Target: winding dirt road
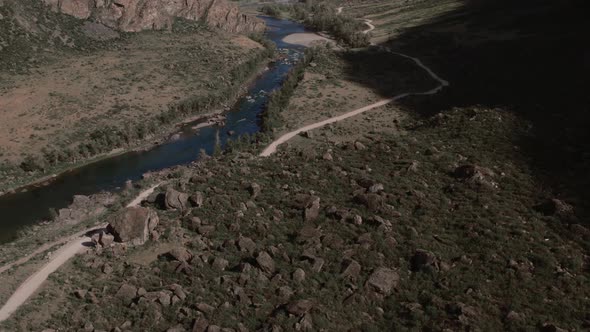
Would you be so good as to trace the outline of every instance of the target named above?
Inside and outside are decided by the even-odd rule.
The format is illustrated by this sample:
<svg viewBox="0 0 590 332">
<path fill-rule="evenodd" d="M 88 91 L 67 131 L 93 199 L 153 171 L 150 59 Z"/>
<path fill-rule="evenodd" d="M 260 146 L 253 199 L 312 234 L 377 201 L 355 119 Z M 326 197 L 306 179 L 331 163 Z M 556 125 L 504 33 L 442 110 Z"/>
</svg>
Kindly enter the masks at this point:
<svg viewBox="0 0 590 332">
<path fill-rule="evenodd" d="M 428 67 L 422 63 L 419 59 L 400 53 L 392 51 L 384 47 L 382 49 L 396 55 L 413 60 L 417 65 L 423 69 L 434 79 L 439 82 L 438 86 L 430 90 L 423 92 L 411 92 L 405 93 L 386 99 L 377 102 L 355 110 L 318 122 L 299 128 L 283 135 L 271 143 L 268 147 L 264 149 L 260 155 L 262 157 L 267 157 L 276 152 L 277 147 L 301 133 L 322 127 L 326 125 L 340 121 L 363 113 L 382 106 L 411 95 L 430 95 L 435 94 L 445 87 L 449 86 L 449 82 L 441 78 Z"/>
<path fill-rule="evenodd" d="M 9 318 L 23 303 L 41 287 L 50 274 L 54 272 L 66 262 L 77 254 L 86 250 L 92 241 L 88 234 L 95 231 L 99 231 L 105 228 L 106 224 L 90 228 L 41 247 L 36 250 L 31 254 L 22 259 L 7 265 L 0 269 L 0 274 L 14 266 L 23 264 L 36 255 L 43 252 L 56 245 L 67 242 L 67 243 L 53 254 L 48 262 L 39 270 L 24 281 L 11 296 L 0 310 L 0 322 Z M 126 207 L 137 206 L 155 190 L 155 189 L 163 183 L 159 183 L 142 192 L 132 201 Z"/>
</svg>

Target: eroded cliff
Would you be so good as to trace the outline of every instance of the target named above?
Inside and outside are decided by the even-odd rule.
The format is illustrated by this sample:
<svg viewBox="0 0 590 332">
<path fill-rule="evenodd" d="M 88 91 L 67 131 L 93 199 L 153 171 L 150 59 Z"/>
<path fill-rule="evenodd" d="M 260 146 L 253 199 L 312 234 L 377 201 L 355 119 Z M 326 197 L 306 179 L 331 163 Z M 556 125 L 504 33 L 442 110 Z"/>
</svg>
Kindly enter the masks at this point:
<svg viewBox="0 0 590 332">
<path fill-rule="evenodd" d="M 122 31 L 133 32 L 150 29 L 163 29 L 170 28 L 175 17 L 204 22 L 211 26 L 230 32 L 256 32 L 264 29 L 264 24 L 261 20 L 241 13 L 236 5 L 227 2 L 222 0 L 91 0 L 43 0 L 46 4 L 50 5 L 53 10 L 74 16 L 83 19 L 91 18 L 105 25 Z"/>
</svg>

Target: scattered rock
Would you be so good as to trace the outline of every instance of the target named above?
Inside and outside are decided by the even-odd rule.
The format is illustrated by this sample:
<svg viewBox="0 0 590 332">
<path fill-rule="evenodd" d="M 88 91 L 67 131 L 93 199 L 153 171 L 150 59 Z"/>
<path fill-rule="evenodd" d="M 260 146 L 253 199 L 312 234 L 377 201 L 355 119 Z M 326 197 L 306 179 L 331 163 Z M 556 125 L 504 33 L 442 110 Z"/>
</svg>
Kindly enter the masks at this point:
<svg viewBox="0 0 590 332">
<path fill-rule="evenodd" d="M 74 292 L 74 295 L 79 299 L 84 299 L 86 296 L 87 292 L 88 291 L 84 290 L 79 289 Z"/>
<path fill-rule="evenodd" d="M 303 299 L 304 300 L 299 300 L 289 303 L 286 307 L 286 311 L 291 314 L 298 316 L 302 315 L 308 312 L 313 307 L 313 303 L 311 300 Z"/>
<path fill-rule="evenodd" d="M 366 148 L 366 146 L 360 142 L 359 141 L 355 141 L 354 144 L 354 148 L 357 150 L 365 150 Z"/>
<path fill-rule="evenodd" d="M 400 278 L 397 272 L 388 268 L 383 267 L 379 267 L 372 273 L 367 282 L 367 284 L 375 289 L 382 294 L 389 295 L 396 286 L 397 288 Z"/>
<path fill-rule="evenodd" d="M 304 210 L 304 220 L 307 221 L 313 221 L 317 219 L 319 215 L 320 207 L 320 198 L 316 196 L 312 196 L 307 203 Z"/>
<path fill-rule="evenodd" d="M 189 201 L 193 207 L 202 207 L 204 202 L 204 196 L 202 192 L 196 192 L 196 193 L 192 195 L 189 197 Z"/>
<path fill-rule="evenodd" d="M 305 279 L 305 272 L 303 269 L 299 268 L 297 268 L 293 273 L 292 277 L 295 282 L 303 282 Z"/>
<path fill-rule="evenodd" d="M 248 188 L 248 190 L 252 198 L 256 198 L 260 193 L 261 191 L 261 187 L 259 184 L 255 183 L 251 183 Z"/>
<path fill-rule="evenodd" d="M 123 284 L 119 289 L 116 294 L 115 296 L 121 300 L 125 305 L 129 305 L 135 298 L 137 293 L 137 289 L 136 287 L 129 284 Z"/>
<path fill-rule="evenodd" d="M 361 266 L 357 261 L 353 260 L 349 260 L 344 262 L 345 263 L 345 267 L 341 273 L 341 277 L 346 278 L 357 279 L 360 274 L 361 270 Z"/>
<path fill-rule="evenodd" d="M 198 318 L 194 321 L 192 329 L 192 332 L 206 332 L 209 325 L 208 321 L 205 318 L 201 317 L 199 318 Z"/>
<path fill-rule="evenodd" d="M 181 210 L 185 210 L 187 207 L 187 203 L 189 198 L 188 194 L 179 192 L 172 188 L 168 188 L 165 195 L 165 208 L 170 210 L 172 209 Z"/>
<path fill-rule="evenodd" d="M 149 238 L 150 233 L 155 229 L 159 222 L 158 216 L 155 212 L 148 208 L 140 207 L 128 207 L 115 215 L 107 227 L 108 232 L 112 234 L 117 242 L 127 242 L 133 245 L 140 245 L 146 242 Z"/>
<path fill-rule="evenodd" d="M 100 237 L 99 242 L 102 246 L 106 248 L 111 246 L 113 243 L 115 239 L 115 238 L 113 235 L 104 233 L 101 233 Z"/>
<path fill-rule="evenodd" d="M 228 267 L 229 263 L 228 261 L 220 257 L 216 257 L 213 262 L 212 265 L 213 268 L 219 271 L 223 271 Z"/>
<path fill-rule="evenodd" d="M 368 190 L 371 193 L 378 193 L 384 190 L 384 185 L 380 183 L 378 183 L 369 187 Z"/>
<path fill-rule="evenodd" d="M 251 254 L 256 250 L 256 243 L 251 239 L 247 237 L 244 237 L 240 236 L 237 242 L 239 250 L 243 252 L 247 252 Z"/>
<path fill-rule="evenodd" d="M 432 269 L 437 270 L 439 269 L 438 259 L 432 252 L 420 249 L 417 249 L 410 261 L 411 265 L 411 269 L 416 272 L 416 271 L 420 271 L 428 269 Z"/>
<path fill-rule="evenodd" d="M 190 262 L 193 258 L 194 256 L 188 249 L 184 248 L 175 248 L 168 252 L 169 256 L 178 261 L 183 262 Z"/>
<path fill-rule="evenodd" d="M 274 273 L 275 269 L 275 265 L 274 261 L 270 255 L 267 252 L 263 251 L 257 255 L 256 260 L 257 263 L 262 270 L 267 273 Z"/>
<path fill-rule="evenodd" d="M 205 303 L 199 303 L 196 305 L 196 309 L 204 313 L 212 313 L 214 310 L 215 312 L 215 307 L 212 306 Z"/>
</svg>

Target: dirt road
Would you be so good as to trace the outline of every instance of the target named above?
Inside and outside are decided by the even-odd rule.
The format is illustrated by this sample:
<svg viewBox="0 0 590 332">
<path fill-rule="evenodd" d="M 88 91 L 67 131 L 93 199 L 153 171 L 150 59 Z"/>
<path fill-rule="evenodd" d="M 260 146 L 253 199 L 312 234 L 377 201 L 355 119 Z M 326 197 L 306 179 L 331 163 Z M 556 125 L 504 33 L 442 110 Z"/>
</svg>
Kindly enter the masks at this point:
<svg viewBox="0 0 590 332">
<path fill-rule="evenodd" d="M 19 265 L 24 263 L 34 256 L 56 245 L 67 242 L 68 243 L 55 252 L 47 263 L 43 267 L 28 278 L 20 285 L 0 310 L 0 322 L 7 319 L 32 295 L 41 287 L 50 274 L 54 272 L 66 262 L 77 254 L 87 249 L 92 242 L 91 238 L 87 234 L 93 231 L 99 231 L 105 228 L 107 224 L 103 224 L 77 233 L 41 247 L 25 258 L 7 265 L 1 268 L 0 273 L 14 266 Z M 155 190 L 155 189 L 163 183 L 159 183 L 142 192 L 126 206 L 129 207 L 137 206 Z"/>
<path fill-rule="evenodd" d="M 341 115 L 308 125 L 285 134 L 280 137 L 271 143 L 268 147 L 264 149 L 260 155 L 262 157 L 266 157 L 276 152 L 277 147 L 301 133 L 325 126 L 360 114 L 385 105 L 405 97 L 412 95 L 430 95 L 435 94 L 446 86 L 449 86 L 449 82 L 441 78 L 425 65 L 418 59 L 401 53 L 394 52 L 384 47 L 383 50 L 412 60 L 420 67 L 426 71 L 432 78 L 440 83 L 437 87 L 425 92 L 411 92 L 405 93 L 386 99 L 377 102 Z"/>
</svg>

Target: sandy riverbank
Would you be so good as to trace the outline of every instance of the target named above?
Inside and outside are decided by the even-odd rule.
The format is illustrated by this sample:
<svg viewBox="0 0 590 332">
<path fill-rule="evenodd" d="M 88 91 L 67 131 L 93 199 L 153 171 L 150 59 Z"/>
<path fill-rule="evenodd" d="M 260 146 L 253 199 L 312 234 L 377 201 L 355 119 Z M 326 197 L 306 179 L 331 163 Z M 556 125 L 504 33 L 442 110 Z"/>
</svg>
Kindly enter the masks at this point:
<svg viewBox="0 0 590 332">
<path fill-rule="evenodd" d="M 328 43 L 334 43 L 334 41 L 328 38 L 319 35 L 314 33 L 295 33 L 289 35 L 281 40 L 285 42 L 291 44 L 300 45 L 308 47 L 313 45 L 317 43 L 327 42 Z"/>
</svg>

